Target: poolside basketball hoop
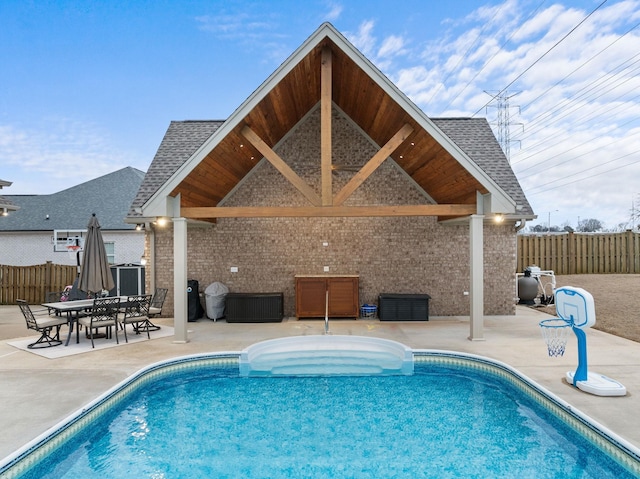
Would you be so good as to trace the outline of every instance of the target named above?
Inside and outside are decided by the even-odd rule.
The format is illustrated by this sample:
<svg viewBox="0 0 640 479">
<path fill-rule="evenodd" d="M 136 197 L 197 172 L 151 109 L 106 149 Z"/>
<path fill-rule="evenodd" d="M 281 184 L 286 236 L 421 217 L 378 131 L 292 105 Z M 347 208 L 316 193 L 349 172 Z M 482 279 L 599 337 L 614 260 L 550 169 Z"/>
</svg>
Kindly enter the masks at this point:
<svg viewBox="0 0 640 479">
<path fill-rule="evenodd" d="M 571 332 L 571 324 L 570 322 L 560 318 L 554 318 L 541 321 L 540 324 L 542 335 L 547 345 L 548 351 L 548 355 L 551 357 L 563 356 L 567 342 Z"/>
<path fill-rule="evenodd" d="M 619 382 L 606 376 L 588 370 L 587 359 L 587 345 L 585 331 L 595 325 L 595 308 L 593 296 L 583 289 L 567 286 L 559 288 L 554 291 L 556 308 L 556 313 L 560 317 L 544 320 L 539 323 L 542 330 L 542 334 L 547 344 L 549 356 L 563 356 L 570 330 L 575 334 L 578 344 L 578 366 L 576 370 L 567 372 L 565 377 L 568 383 L 588 393 L 601 396 L 626 396 L 626 388 Z"/>
</svg>

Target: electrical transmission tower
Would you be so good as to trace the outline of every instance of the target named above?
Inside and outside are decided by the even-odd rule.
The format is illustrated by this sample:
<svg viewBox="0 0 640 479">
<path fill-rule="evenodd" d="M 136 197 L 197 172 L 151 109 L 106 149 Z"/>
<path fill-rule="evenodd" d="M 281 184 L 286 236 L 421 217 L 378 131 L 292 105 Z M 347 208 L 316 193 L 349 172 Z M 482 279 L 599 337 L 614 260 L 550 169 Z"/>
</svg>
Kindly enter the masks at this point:
<svg viewBox="0 0 640 479">
<path fill-rule="evenodd" d="M 492 96 L 493 100 L 487 107 L 495 107 L 497 110 L 497 121 L 492 123 L 491 124 L 496 126 L 497 130 L 496 133 L 497 139 L 503 150 L 507 159 L 510 163 L 510 151 L 511 137 L 510 133 L 511 129 L 511 125 L 522 125 L 522 123 L 511 123 L 510 114 L 511 107 L 509 103 L 509 100 L 520 92 L 510 94 L 506 91 L 498 92 L 493 93 L 485 90 L 488 95 Z M 518 113 L 520 112 L 519 106 L 516 106 Z"/>
</svg>

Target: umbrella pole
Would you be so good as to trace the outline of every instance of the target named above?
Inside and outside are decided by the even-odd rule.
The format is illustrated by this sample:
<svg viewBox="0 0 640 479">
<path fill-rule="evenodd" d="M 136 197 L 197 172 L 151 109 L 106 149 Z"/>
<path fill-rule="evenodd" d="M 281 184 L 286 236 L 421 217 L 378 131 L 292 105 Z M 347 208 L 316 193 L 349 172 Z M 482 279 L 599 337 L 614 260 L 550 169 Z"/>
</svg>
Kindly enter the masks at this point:
<svg viewBox="0 0 640 479">
<path fill-rule="evenodd" d="M 77 262 L 77 276 L 79 279 L 81 266 L 80 259 L 80 250 L 79 248 L 76 252 Z M 79 247 L 79 239 L 76 237 L 75 242 L 77 247 L 78 245 Z"/>
</svg>

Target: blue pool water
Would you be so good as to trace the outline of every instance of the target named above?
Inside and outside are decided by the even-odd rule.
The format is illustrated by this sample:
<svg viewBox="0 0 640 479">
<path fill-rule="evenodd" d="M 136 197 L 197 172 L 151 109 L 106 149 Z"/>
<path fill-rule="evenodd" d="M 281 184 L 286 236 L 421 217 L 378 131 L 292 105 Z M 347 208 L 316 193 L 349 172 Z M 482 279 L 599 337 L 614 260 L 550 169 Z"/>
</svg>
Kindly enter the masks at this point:
<svg viewBox="0 0 640 479">
<path fill-rule="evenodd" d="M 364 377 L 239 378 L 237 367 L 189 368 L 162 376 L 116 398 L 117 408 L 109 408 L 50 451 L 43 460 L 36 461 L 18 477 L 49 478 L 250 478 L 355 477 L 359 478 L 422 477 L 614 478 L 636 477 L 631 468 L 611 459 L 592 438 L 585 437 L 513 382 L 479 369 L 428 363 L 416 365 L 414 376 Z"/>
</svg>

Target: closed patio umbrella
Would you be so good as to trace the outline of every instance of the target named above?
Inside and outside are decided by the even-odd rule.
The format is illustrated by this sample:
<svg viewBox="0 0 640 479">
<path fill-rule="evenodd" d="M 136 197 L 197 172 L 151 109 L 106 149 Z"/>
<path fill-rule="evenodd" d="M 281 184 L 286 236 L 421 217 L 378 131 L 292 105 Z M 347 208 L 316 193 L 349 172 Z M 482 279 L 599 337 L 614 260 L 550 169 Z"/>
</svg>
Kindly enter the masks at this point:
<svg viewBox="0 0 640 479">
<path fill-rule="evenodd" d="M 89 222 L 87 234 L 85 242 L 83 260 L 81 267 L 78 286 L 79 289 L 88 293 L 97 293 L 103 290 L 111 290 L 115 286 L 109 265 L 99 223 L 94 212 Z"/>
</svg>

